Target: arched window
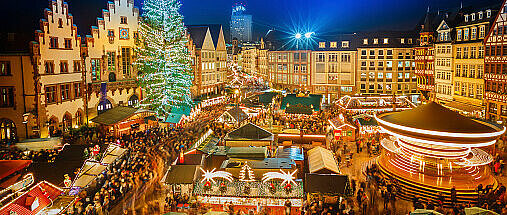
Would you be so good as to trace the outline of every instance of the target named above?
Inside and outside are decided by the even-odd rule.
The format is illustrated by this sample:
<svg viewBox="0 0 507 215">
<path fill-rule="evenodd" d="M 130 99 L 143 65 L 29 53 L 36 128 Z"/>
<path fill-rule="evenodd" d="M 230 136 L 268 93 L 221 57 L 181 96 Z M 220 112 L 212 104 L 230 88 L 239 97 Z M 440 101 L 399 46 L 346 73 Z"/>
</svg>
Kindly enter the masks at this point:
<svg viewBox="0 0 507 215">
<path fill-rule="evenodd" d="M 76 125 L 81 126 L 83 123 L 83 118 L 82 118 L 83 116 L 81 112 L 82 111 L 78 111 L 76 114 Z"/>
<path fill-rule="evenodd" d="M 112 108 L 112 103 L 107 99 L 103 99 L 105 100 L 102 100 L 99 104 L 97 108 L 98 114 L 100 114 Z"/>
<path fill-rule="evenodd" d="M 56 131 L 58 127 L 58 119 L 57 121 L 56 117 L 52 117 L 52 119 L 51 117 L 48 123 L 49 123 L 49 132 L 50 136 L 54 136 L 56 133 Z"/>
<path fill-rule="evenodd" d="M 11 120 L 7 119 L 3 119 L 1 120 L 0 121 L 0 139 L 1 141 L 14 140 L 17 138 L 16 133 L 16 127 L 14 123 Z"/>
<path fill-rule="evenodd" d="M 110 72 L 109 75 L 109 82 L 115 82 L 116 80 L 116 76 L 114 72 Z"/>
<path fill-rule="evenodd" d="M 128 106 L 132 106 L 136 105 L 139 101 L 139 99 L 137 95 L 135 94 L 133 95 L 129 98 L 128 105 Z"/>
<path fill-rule="evenodd" d="M 68 131 L 72 126 L 72 118 L 70 114 L 65 114 L 62 119 L 63 126 L 63 130 L 66 131 Z"/>
</svg>

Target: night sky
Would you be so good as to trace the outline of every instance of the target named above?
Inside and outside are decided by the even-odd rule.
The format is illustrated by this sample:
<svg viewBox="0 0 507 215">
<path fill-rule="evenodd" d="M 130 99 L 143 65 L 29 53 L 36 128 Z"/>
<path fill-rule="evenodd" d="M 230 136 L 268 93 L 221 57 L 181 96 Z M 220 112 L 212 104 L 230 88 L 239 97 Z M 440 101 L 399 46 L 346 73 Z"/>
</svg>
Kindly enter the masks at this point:
<svg viewBox="0 0 507 215">
<path fill-rule="evenodd" d="M 297 28 L 302 28 L 302 31 L 310 30 L 322 34 L 334 32 L 348 32 L 386 30 L 407 30 L 414 29 L 419 20 L 423 18 L 429 5 L 431 11 L 459 8 L 462 1 L 464 7 L 471 5 L 487 5 L 493 3 L 500 3 L 501 0 L 361 0 L 242 0 L 247 8 L 247 13 L 252 14 L 254 22 L 254 38 L 264 35 L 268 30 L 273 28 L 284 31 L 293 31 Z M 236 0 L 182 0 L 182 5 L 181 11 L 185 18 L 185 24 L 223 24 L 227 31 L 232 5 Z M 4 10 L 0 15 L 3 20 L 20 20 L 16 22 L 9 22 L 0 24 L 0 31 L 25 31 L 31 27 L 33 32 L 39 26 L 38 21 L 42 16 L 43 10 L 48 4 L 46 0 L 20 0 L 16 1 L 7 1 Z M 107 0 L 67 0 L 79 30 L 80 34 L 89 34 L 90 26 L 96 24 L 96 17 L 101 15 L 100 11 L 105 7 Z M 142 0 L 136 0 L 136 5 L 141 6 Z"/>
</svg>

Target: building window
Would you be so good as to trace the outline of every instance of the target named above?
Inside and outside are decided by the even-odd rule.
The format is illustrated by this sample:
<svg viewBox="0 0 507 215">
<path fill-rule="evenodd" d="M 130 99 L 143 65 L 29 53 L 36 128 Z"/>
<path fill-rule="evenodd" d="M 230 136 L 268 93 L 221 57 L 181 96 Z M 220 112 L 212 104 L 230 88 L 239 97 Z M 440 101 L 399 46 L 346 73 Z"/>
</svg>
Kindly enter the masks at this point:
<svg viewBox="0 0 507 215">
<path fill-rule="evenodd" d="M 325 42 L 319 42 L 319 48 L 325 48 Z"/>
<path fill-rule="evenodd" d="M 471 21 L 475 21 L 475 13 L 472 13 L 471 16 Z"/>
<path fill-rule="evenodd" d="M 460 29 L 458 30 L 457 31 L 457 39 L 458 41 L 462 40 L 462 30 Z"/>
<path fill-rule="evenodd" d="M 76 60 L 74 61 L 73 62 L 73 71 L 76 72 L 80 72 L 81 70 L 81 65 L 80 61 Z"/>
<path fill-rule="evenodd" d="M 317 56 L 317 62 L 325 62 L 325 54 L 323 53 L 318 53 Z"/>
<path fill-rule="evenodd" d="M 470 50 L 470 57 L 471 59 L 475 59 L 476 57 L 476 53 L 477 47 L 471 47 Z"/>
<path fill-rule="evenodd" d="M 139 99 L 137 95 L 135 94 L 131 96 L 128 101 L 128 106 L 135 106 L 139 101 Z"/>
<path fill-rule="evenodd" d="M 491 10 L 488 9 L 486 12 L 486 17 L 489 18 L 491 17 Z"/>
<path fill-rule="evenodd" d="M 470 65 L 469 70 L 469 76 L 467 77 L 471 78 L 475 78 L 476 73 L 475 68 L 476 68 L 475 65 Z"/>
<path fill-rule="evenodd" d="M 60 64 L 60 73 L 66 73 L 70 72 L 68 70 L 68 62 L 66 61 L 61 61 Z"/>
<path fill-rule="evenodd" d="M 368 44 L 368 39 L 363 39 L 363 44 L 366 45 Z"/>
<path fill-rule="evenodd" d="M 131 68 L 131 49 L 129 48 L 122 48 L 122 70 L 124 75 L 129 76 L 130 76 Z M 285 57 L 286 59 L 286 56 Z"/>
<path fill-rule="evenodd" d="M 58 20 L 58 28 L 63 28 L 63 22 L 61 18 Z"/>
<path fill-rule="evenodd" d="M 338 62 L 338 55 L 336 54 L 329 54 L 329 62 Z"/>
<path fill-rule="evenodd" d="M 401 44 L 405 44 L 405 38 L 401 38 L 400 41 Z"/>
<path fill-rule="evenodd" d="M 123 40 L 125 40 L 129 39 L 129 29 L 127 28 L 119 28 L 119 38 Z"/>
<path fill-rule="evenodd" d="M 483 25 L 482 24 L 479 28 L 479 38 L 481 39 L 485 37 L 485 26 Z"/>
<path fill-rule="evenodd" d="M 46 61 L 45 64 L 45 73 L 48 74 L 54 74 L 54 65 L 53 61 Z"/>
<path fill-rule="evenodd" d="M 373 41 L 374 44 L 378 44 L 378 38 L 374 38 L 374 43 Z"/>
<path fill-rule="evenodd" d="M 465 22 L 468 22 L 469 20 L 469 15 L 465 15 Z"/>
<path fill-rule="evenodd" d="M 56 37 L 50 37 L 50 48 L 56 48 L 60 47 L 58 45 L 58 38 Z"/>
<path fill-rule="evenodd" d="M 478 79 L 482 79 L 484 75 L 484 65 L 477 65 L 477 77 Z"/>
<path fill-rule="evenodd" d="M 468 40 L 469 38 L 469 30 L 470 29 L 466 28 L 462 31 L 465 32 L 463 34 L 463 38 L 464 40 Z"/>
<path fill-rule="evenodd" d="M 456 76 L 459 77 L 461 76 L 461 65 L 460 64 L 456 64 L 456 68 L 455 73 L 456 71 Z"/>
<path fill-rule="evenodd" d="M 65 101 L 70 99 L 70 84 L 62 84 L 64 85 L 60 85 L 61 95 L 61 101 Z"/>
<path fill-rule="evenodd" d="M 64 42 L 65 49 L 71 49 L 72 47 L 72 43 L 71 45 L 72 40 L 70 39 L 65 39 Z"/>
<path fill-rule="evenodd" d="M 461 57 L 461 48 L 459 47 L 457 48 L 456 49 L 456 59 L 461 59 L 462 55 Z"/>
<path fill-rule="evenodd" d="M 389 43 L 389 39 L 388 38 L 384 38 L 383 42 L 384 44 L 388 44 Z"/>
<path fill-rule="evenodd" d="M 474 40 L 476 39 L 477 35 L 477 29 L 478 28 L 475 27 L 471 28 L 471 39 Z"/>
<path fill-rule="evenodd" d="M 121 24 L 127 24 L 127 17 L 126 16 L 122 16 L 120 17 L 121 21 Z"/>
<path fill-rule="evenodd" d="M 469 54 L 468 49 L 469 51 L 469 47 L 464 47 L 463 50 L 463 54 L 462 58 L 464 59 L 468 59 L 469 58 Z"/>
<path fill-rule="evenodd" d="M 112 103 L 107 99 L 105 99 L 100 102 L 99 103 L 97 107 L 98 114 L 100 114 L 112 108 Z"/>
<path fill-rule="evenodd" d="M 0 106 L 1 108 L 10 107 L 14 107 L 14 88 L 12 87 L 0 87 Z"/>
<path fill-rule="evenodd" d="M 100 59 L 91 59 L 91 76 L 93 81 L 100 80 L 101 72 L 101 70 Z"/>
<path fill-rule="evenodd" d="M 56 102 L 57 95 L 57 91 L 56 86 L 47 86 L 49 87 L 45 87 L 46 103 L 48 103 L 48 104 Z"/>
<path fill-rule="evenodd" d="M 107 52 L 107 67 L 108 71 L 112 71 L 116 70 L 116 53 L 114 52 Z"/>
<path fill-rule="evenodd" d="M 481 11 L 479 12 L 478 13 L 478 19 L 482 19 L 483 17 L 483 12 Z"/>
<path fill-rule="evenodd" d="M 8 61 L 0 61 L 0 76 L 8 76 L 12 75 L 10 66 L 10 62 Z"/>
<path fill-rule="evenodd" d="M 76 98 L 80 98 L 82 95 L 81 83 L 74 83 L 74 97 Z"/>
<path fill-rule="evenodd" d="M 351 59 L 350 54 L 341 54 L 341 62 L 351 62 Z"/>
<path fill-rule="evenodd" d="M 337 48 L 337 42 L 330 42 L 330 48 Z"/>
<path fill-rule="evenodd" d="M 485 47 L 481 46 L 479 48 L 478 54 L 478 58 L 484 58 L 484 48 Z"/>
<path fill-rule="evenodd" d="M 342 41 L 342 48 L 349 48 L 349 41 Z"/>
</svg>

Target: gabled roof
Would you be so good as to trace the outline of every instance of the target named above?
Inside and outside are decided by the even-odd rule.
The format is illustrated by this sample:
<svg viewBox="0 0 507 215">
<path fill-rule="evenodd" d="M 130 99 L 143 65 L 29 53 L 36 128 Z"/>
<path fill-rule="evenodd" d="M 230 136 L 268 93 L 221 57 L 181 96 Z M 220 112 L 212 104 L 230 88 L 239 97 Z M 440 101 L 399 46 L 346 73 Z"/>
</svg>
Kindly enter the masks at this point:
<svg viewBox="0 0 507 215">
<path fill-rule="evenodd" d="M 206 34 L 209 29 L 213 44 L 215 48 L 216 49 L 218 45 L 218 41 L 220 36 L 220 30 L 222 29 L 222 25 L 218 24 L 209 24 L 205 25 L 189 25 L 187 26 L 188 32 L 193 41 L 197 48 L 202 48 L 206 35 Z"/>
<path fill-rule="evenodd" d="M 16 172 L 25 168 L 31 164 L 33 162 L 30 160 L 0 160 L 0 180 Z"/>
<path fill-rule="evenodd" d="M 196 47 L 197 48 L 202 48 L 202 47 L 204 43 L 204 39 L 205 39 L 208 28 L 205 26 L 187 26 L 187 32 L 188 32 Z"/>
<path fill-rule="evenodd" d="M 172 165 L 166 176 L 165 183 L 166 184 L 192 184 L 194 181 L 199 165 Z"/>
<path fill-rule="evenodd" d="M 263 129 L 258 126 L 251 123 L 249 123 L 231 132 L 226 135 L 225 140 L 273 140 L 273 134 Z"/>
<path fill-rule="evenodd" d="M 141 109 L 123 106 L 119 106 L 111 109 L 99 115 L 92 119 L 90 120 L 93 122 L 100 124 L 108 125 L 112 125 L 122 121 L 133 115 L 137 113 L 145 112 L 149 111 L 147 110 Z"/>
<path fill-rule="evenodd" d="M 312 173 L 330 173 L 339 174 L 340 172 L 339 168 L 334 156 L 330 150 L 318 146 L 308 151 L 308 158 L 309 172 Z"/>
<path fill-rule="evenodd" d="M 305 174 L 305 178 L 304 183 L 305 181 L 304 191 L 310 193 L 320 193 L 333 195 L 344 196 L 348 196 L 351 192 L 349 179 L 347 175 L 325 174 Z"/>
<path fill-rule="evenodd" d="M 240 122 L 244 121 L 244 120 L 248 119 L 248 115 L 240 108 L 239 107 L 235 107 L 225 112 L 228 114 L 233 118 L 234 118 L 235 121 Z"/>
</svg>

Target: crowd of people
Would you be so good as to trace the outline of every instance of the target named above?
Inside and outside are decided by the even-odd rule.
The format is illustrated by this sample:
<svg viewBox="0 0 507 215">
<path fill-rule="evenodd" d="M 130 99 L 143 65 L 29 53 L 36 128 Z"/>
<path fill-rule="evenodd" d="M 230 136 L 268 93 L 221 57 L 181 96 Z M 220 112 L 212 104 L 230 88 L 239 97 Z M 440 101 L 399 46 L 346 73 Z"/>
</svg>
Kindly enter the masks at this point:
<svg viewBox="0 0 507 215">
<path fill-rule="evenodd" d="M 0 151 L 0 160 L 31 160 L 34 162 L 49 162 L 51 163 L 55 161 L 55 160 L 58 156 L 61 150 L 59 149 L 43 149 L 39 151 L 32 150 L 28 150 L 24 151 L 17 148 L 5 148 Z"/>
</svg>

